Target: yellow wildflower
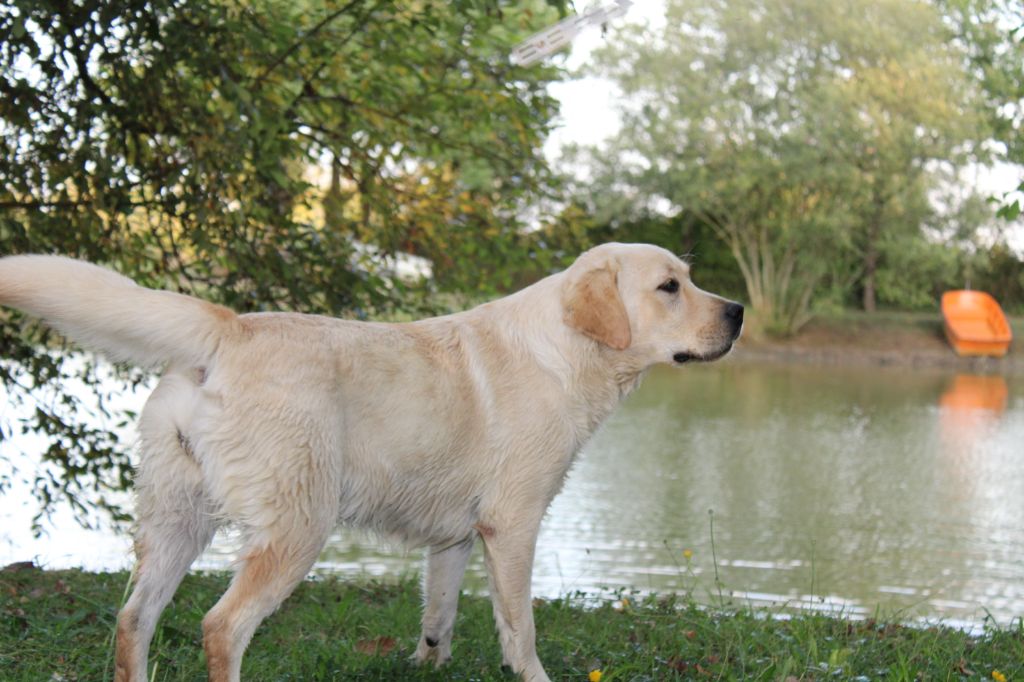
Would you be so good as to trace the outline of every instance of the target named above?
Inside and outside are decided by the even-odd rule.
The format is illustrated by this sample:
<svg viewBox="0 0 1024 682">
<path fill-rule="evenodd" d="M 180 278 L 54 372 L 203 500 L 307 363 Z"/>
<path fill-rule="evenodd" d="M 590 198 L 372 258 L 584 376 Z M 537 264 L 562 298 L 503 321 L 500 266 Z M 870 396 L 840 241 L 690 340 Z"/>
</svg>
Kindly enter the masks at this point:
<svg viewBox="0 0 1024 682">
<path fill-rule="evenodd" d="M 998 670 L 993 670 L 991 676 L 995 682 L 1006 682 L 1007 680 L 1006 676 Z"/>
<path fill-rule="evenodd" d="M 603 675 L 602 671 L 598 670 L 591 670 L 588 676 L 588 682 L 600 682 Z M 1005 682 L 1005 677 L 1003 681 Z"/>
<path fill-rule="evenodd" d="M 688 561 L 692 558 L 694 552 L 690 549 L 684 549 L 682 553 L 684 558 Z"/>
</svg>

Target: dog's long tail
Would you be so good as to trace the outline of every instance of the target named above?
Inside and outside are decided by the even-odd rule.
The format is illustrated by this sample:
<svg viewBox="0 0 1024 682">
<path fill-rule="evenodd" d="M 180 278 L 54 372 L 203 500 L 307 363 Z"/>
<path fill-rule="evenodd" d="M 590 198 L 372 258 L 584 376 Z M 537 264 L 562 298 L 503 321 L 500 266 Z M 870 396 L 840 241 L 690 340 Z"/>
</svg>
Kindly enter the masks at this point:
<svg viewBox="0 0 1024 682">
<path fill-rule="evenodd" d="M 222 341 L 239 332 L 240 324 L 238 316 L 227 308 L 177 293 L 147 289 L 110 270 L 85 262 L 57 256 L 22 255 L 0 258 L 0 304 L 14 307 L 40 318 L 84 348 L 102 353 L 114 361 L 127 361 L 146 367 L 169 363 L 203 366 L 213 357 Z"/>
</svg>

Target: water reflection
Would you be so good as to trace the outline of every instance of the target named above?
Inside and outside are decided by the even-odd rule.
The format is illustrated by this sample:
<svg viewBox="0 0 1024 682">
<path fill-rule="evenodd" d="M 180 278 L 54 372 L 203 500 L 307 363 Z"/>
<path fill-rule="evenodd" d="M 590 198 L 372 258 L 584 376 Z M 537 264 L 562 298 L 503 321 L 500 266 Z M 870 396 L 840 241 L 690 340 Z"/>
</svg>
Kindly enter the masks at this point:
<svg viewBox="0 0 1024 682">
<path fill-rule="evenodd" d="M 997 415 L 1002 414 L 1006 409 L 1009 391 L 1006 379 L 1000 375 L 988 375 L 956 374 L 949 387 L 940 397 L 940 404 L 954 420 L 963 416 L 970 416 L 979 412 L 985 412 Z"/>
<path fill-rule="evenodd" d="M 939 400 L 939 430 L 942 474 L 948 479 L 944 483 L 959 503 L 970 503 L 979 487 L 978 474 L 985 471 L 983 460 L 989 456 L 990 444 L 998 435 L 1001 418 L 1007 407 L 1009 390 L 1006 380 L 1001 376 L 958 374 L 952 378 Z"/>
</svg>

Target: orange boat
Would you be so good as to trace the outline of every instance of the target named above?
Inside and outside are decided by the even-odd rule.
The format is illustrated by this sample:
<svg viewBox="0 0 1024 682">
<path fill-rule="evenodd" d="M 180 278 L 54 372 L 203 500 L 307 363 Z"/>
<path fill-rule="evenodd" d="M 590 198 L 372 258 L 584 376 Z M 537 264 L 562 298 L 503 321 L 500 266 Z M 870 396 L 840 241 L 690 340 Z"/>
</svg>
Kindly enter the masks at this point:
<svg viewBox="0 0 1024 682">
<path fill-rule="evenodd" d="M 947 339 L 957 354 L 963 356 L 987 356 L 1002 357 L 1007 353 L 1012 337 L 1011 329 L 1003 312 L 997 301 L 987 293 L 970 290 L 945 291 L 941 300 L 941 307 Z"/>
</svg>

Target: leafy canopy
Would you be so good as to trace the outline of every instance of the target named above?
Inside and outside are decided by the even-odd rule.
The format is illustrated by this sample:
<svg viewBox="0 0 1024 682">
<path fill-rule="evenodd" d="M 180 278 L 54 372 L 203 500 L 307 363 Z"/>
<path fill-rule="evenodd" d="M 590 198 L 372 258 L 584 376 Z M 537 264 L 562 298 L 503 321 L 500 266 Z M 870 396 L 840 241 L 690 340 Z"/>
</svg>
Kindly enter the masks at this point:
<svg viewBox="0 0 1024 682">
<path fill-rule="evenodd" d="M 975 142 L 985 137 L 964 61 L 938 12 L 931 5 L 905 0 L 872 0 L 855 4 L 820 0 L 770 0 L 744 1 L 669 0 L 665 26 L 627 28 L 597 54 L 592 72 L 612 78 L 624 95 L 622 130 L 603 147 L 586 154 L 607 194 L 628 198 L 638 209 L 650 208 L 653 196 L 666 202 L 671 212 L 688 214 L 706 223 L 727 244 L 743 274 L 747 295 L 761 329 L 790 334 L 808 319 L 817 290 L 858 286 L 874 271 L 883 234 L 903 230 L 918 234 L 928 208 L 926 194 L 936 185 L 935 164 L 961 165 Z"/>
<path fill-rule="evenodd" d="M 540 149 L 556 109 L 545 88 L 555 69 L 512 67 L 506 56 L 512 45 L 566 11 L 562 2 L 311 0 L 289 3 L 272 0 L 84 0 L 72 4 L 17 0 L 0 7 L 0 135 L 7 153 L 0 157 L 0 239 L 4 253 L 59 252 L 109 265 L 148 286 L 177 289 L 242 310 L 290 310 L 360 316 L 418 305 L 412 288 L 366 261 L 357 240 L 390 251 L 400 248 L 441 252 L 447 244 L 479 243 L 482 230 L 493 254 L 517 258 L 518 208 L 549 191 L 550 179 Z M 75 375 L 97 384 L 92 366 L 64 362 L 57 338 L 11 314 L 0 315 L 0 377 L 11 401 L 29 415 L 18 423 L 0 423 L 0 436 L 18 430 L 44 433 L 49 446 L 35 472 L 14 472 L 9 444 L 1 456 L 0 489 L 25 476 L 48 512 L 62 496 L 86 516 L 86 491 L 114 510 L 109 493 L 130 483 L 126 447 L 108 429 L 87 427 L 86 407 L 62 386 Z M 49 390 L 54 400 L 36 400 Z"/>
</svg>

